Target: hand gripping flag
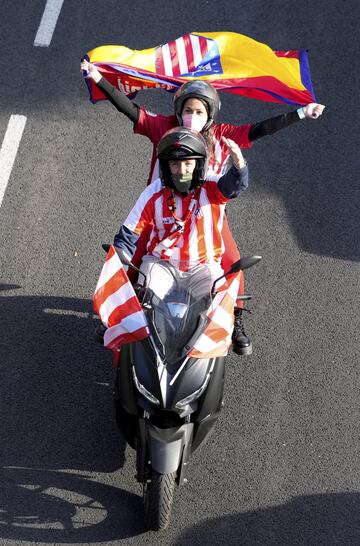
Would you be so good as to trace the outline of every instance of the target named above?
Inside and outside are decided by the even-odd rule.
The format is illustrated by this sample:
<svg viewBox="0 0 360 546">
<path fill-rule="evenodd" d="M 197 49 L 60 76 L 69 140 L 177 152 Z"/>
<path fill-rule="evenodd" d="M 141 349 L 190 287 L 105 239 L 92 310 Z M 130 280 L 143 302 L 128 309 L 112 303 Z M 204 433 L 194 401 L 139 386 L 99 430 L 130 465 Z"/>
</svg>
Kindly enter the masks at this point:
<svg viewBox="0 0 360 546">
<path fill-rule="evenodd" d="M 232 275 L 220 288 L 215 295 L 212 305 L 207 314 L 208 322 L 203 333 L 200 336 L 189 354 L 190 357 L 199 358 L 209 358 L 213 357 L 226 356 L 229 348 L 232 342 L 231 340 L 234 324 L 234 309 L 238 292 L 240 279 L 242 272 L 239 272 L 236 276 Z"/>
<path fill-rule="evenodd" d="M 104 337 L 104 346 L 112 350 L 119 350 L 121 345 L 143 339 L 149 335 L 146 318 L 132 285 L 129 280 L 122 264 L 113 246 L 111 246 L 108 253 L 97 284 L 93 298 L 93 306 L 94 310 L 99 316 L 102 322 L 107 328 Z"/>
<path fill-rule="evenodd" d="M 185 82 L 195 79 L 205 80 L 212 84 L 216 89 L 264 101 L 304 105 L 316 101 L 312 87 L 307 50 L 274 51 L 267 45 L 240 34 L 229 32 L 217 32 L 203 33 L 193 32 L 163 45 L 145 50 L 132 50 L 124 46 L 107 45 L 98 47 L 88 52 L 85 58 L 97 66 L 100 72 L 115 86 L 131 97 L 138 91 L 145 88 L 162 88 L 173 92 Z M 104 95 L 92 80 L 86 79 L 90 93 L 90 97 L 93 102 L 104 99 Z"/>
</svg>

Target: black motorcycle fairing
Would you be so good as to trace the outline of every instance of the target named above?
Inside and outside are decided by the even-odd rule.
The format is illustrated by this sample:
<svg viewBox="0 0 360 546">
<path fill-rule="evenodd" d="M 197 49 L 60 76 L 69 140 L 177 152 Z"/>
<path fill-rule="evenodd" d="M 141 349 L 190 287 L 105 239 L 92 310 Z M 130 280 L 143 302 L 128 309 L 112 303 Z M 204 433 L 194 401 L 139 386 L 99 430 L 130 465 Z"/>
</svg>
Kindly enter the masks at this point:
<svg viewBox="0 0 360 546">
<path fill-rule="evenodd" d="M 157 362 L 158 364 L 158 358 L 153 346 L 148 338 L 146 338 L 138 342 L 131 344 L 130 351 L 130 366 L 134 367 L 137 379 L 153 396 L 159 400 L 161 408 L 163 405 L 162 395 L 160 387 L 158 369 Z M 151 411 L 151 404 L 148 410 Z M 146 409 L 148 409 L 148 404 L 146 404 Z"/>
<path fill-rule="evenodd" d="M 120 354 L 116 376 L 115 387 L 115 395 L 121 402 L 124 408 L 129 414 L 138 415 L 139 411 L 139 398 L 145 402 L 142 405 L 143 409 L 152 412 L 152 406 L 150 402 L 140 395 L 135 385 L 134 378 L 134 369 L 138 380 L 149 392 L 159 400 L 161 407 L 162 399 L 157 370 L 156 364 L 156 353 L 150 340 L 146 338 L 140 341 L 123 345 Z"/>
<path fill-rule="evenodd" d="M 167 400 L 167 407 L 175 407 L 178 402 L 191 395 L 202 387 L 208 375 L 213 367 L 215 359 L 207 359 L 189 358 L 187 362 L 177 378 L 175 380 L 172 386 L 169 386 Z"/>
<path fill-rule="evenodd" d="M 189 358 L 181 371 L 179 371 L 185 360 L 177 362 L 176 365 L 158 366 L 154 366 L 154 357 L 150 357 L 148 347 L 142 342 L 132 345 L 132 361 L 138 381 L 161 402 L 159 407 L 154 406 L 150 407 L 146 403 L 146 409 L 151 413 L 161 408 L 170 409 L 184 416 L 190 411 L 189 407 L 187 412 L 182 408 L 176 408 L 176 403 L 189 396 L 202 387 L 213 366 L 216 359 L 203 359 Z"/>
<path fill-rule="evenodd" d="M 127 443 L 134 449 L 136 448 L 136 439 L 138 431 L 138 416 L 128 413 L 122 405 L 120 400 L 115 398 L 114 401 L 115 411 L 115 415 L 116 423 Z"/>
<path fill-rule="evenodd" d="M 211 414 L 219 413 L 221 409 L 223 396 L 225 375 L 225 357 L 217 357 L 215 361 L 212 373 L 206 390 L 199 401 L 199 408 L 196 414 L 196 422 L 200 422 L 206 419 Z"/>
<path fill-rule="evenodd" d="M 223 396 L 225 373 L 225 362 L 224 357 L 218 357 L 216 361 L 208 386 L 205 392 L 199 400 L 198 405 L 198 409 L 194 416 L 195 425 L 192 446 L 192 452 L 194 452 L 203 442 L 212 430 L 221 412 Z"/>
<path fill-rule="evenodd" d="M 137 462 L 136 465 L 137 471 L 136 478 L 138 482 L 143 483 L 147 475 L 147 461 L 152 458 L 155 462 L 155 467 L 159 470 L 163 470 L 177 466 L 178 474 L 176 480 L 178 485 L 183 485 L 187 466 L 191 453 L 193 426 L 192 424 L 186 424 L 164 430 L 155 426 L 147 419 L 139 418 L 138 423 L 136 448 L 137 454 L 136 458 Z M 170 442 L 172 445 L 167 449 L 166 444 Z M 162 455 L 156 453 L 157 448 L 161 451 Z"/>
<path fill-rule="evenodd" d="M 136 478 L 140 483 L 144 483 L 148 459 L 148 455 L 146 425 L 146 420 L 143 418 L 139 418 L 138 423 L 137 437 L 136 448 L 136 468 L 137 472 L 136 474 Z"/>
<path fill-rule="evenodd" d="M 115 393 L 114 391 L 115 400 L 118 400 L 124 408 L 129 414 L 137 416 L 138 412 L 137 399 L 137 392 L 133 381 L 131 359 L 131 344 L 127 344 L 122 346 L 118 363 L 118 367 L 116 371 L 115 386 Z"/>
<path fill-rule="evenodd" d="M 177 471 L 183 456 L 184 448 L 191 445 L 192 441 L 193 427 L 193 423 L 186 423 L 179 427 L 168 429 L 160 429 L 147 422 L 147 437 L 149 444 L 150 457 L 152 469 L 161 474 L 167 474 Z"/>
</svg>

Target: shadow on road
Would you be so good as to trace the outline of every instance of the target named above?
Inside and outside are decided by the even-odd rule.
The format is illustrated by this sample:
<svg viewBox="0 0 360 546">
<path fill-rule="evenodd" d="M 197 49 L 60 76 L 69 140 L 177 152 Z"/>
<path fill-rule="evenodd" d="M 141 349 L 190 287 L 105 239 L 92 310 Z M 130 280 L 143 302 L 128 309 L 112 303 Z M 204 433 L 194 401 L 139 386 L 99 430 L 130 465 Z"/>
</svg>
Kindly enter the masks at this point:
<svg viewBox="0 0 360 546">
<path fill-rule="evenodd" d="M 359 493 L 338 493 L 297 497 L 285 504 L 264 509 L 246 512 L 220 518 L 209 519 L 183 533 L 174 545 L 178 546 L 190 545 L 195 546 L 223 544 L 241 546 L 344 546 L 356 546 L 360 545 Z"/>
<path fill-rule="evenodd" d="M 141 516 L 142 510 L 142 502 L 141 498 L 120 488 L 92 481 L 83 476 L 37 469 L 11 468 L 3 468 L 0 472 L 0 478 L 2 485 L 2 500 L 0 506 L 0 538 L 54 544 L 69 544 L 100 542 L 121 539 L 137 535 L 142 532 Z"/>
<path fill-rule="evenodd" d="M 1 382 L 0 408 L 2 424 L 0 428 L 1 453 L 0 458 L 0 482 L 2 491 L 0 505 L 0 537 L 9 539 L 71 543 L 118 539 L 137 534 L 142 530 L 141 497 L 114 486 L 114 481 L 121 484 L 121 475 L 109 475 L 123 468 L 125 460 L 125 443 L 115 425 L 112 403 L 112 379 L 113 373 L 110 354 L 94 341 L 94 322 L 90 301 L 69 298 L 20 296 L 5 296 L 5 291 L 20 287 L 10 284 L 1 286 L 0 322 L 3 326 L 0 340 Z M 105 480 L 111 480 L 111 485 L 92 481 L 90 473 L 107 473 Z"/>
<path fill-rule="evenodd" d="M 0 409 L 3 417 L 0 435 L 2 447 L 0 458 L 1 466 L 20 466 L 53 469 L 66 468 L 104 472 L 111 472 L 123 467 L 125 444 L 115 425 L 112 400 L 112 375 L 111 354 L 93 340 L 94 323 L 91 302 L 68 298 L 24 296 L 5 296 L 2 291 L 0 314 L 3 331 L 0 341 L 0 360 L 2 364 L 2 372 Z"/>
</svg>

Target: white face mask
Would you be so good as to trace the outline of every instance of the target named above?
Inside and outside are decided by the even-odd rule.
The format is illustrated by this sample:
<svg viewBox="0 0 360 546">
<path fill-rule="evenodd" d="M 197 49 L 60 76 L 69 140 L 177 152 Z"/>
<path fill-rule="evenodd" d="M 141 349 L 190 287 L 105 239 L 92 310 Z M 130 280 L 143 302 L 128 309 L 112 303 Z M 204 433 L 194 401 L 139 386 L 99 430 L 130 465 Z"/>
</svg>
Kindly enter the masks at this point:
<svg viewBox="0 0 360 546">
<path fill-rule="evenodd" d="M 200 116 L 195 114 L 184 114 L 182 117 L 183 126 L 197 131 L 200 132 L 206 123 L 208 119 L 204 116 Z"/>
</svg>

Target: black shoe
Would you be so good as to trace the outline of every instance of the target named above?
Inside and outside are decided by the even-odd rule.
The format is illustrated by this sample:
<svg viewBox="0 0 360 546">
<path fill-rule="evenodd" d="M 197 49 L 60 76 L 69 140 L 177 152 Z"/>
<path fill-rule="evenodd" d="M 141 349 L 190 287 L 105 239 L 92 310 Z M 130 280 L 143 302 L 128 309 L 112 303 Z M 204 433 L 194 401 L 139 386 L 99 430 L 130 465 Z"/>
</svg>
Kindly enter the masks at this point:
<svg viewBox="0 0 360 546">
<path fill-rule="evenodd" d="M 103 345 L 104 341 L 104 335 L 107 328 L 100 322 L 96 327 L 95 330 L 95 340 L 99 343 Z"/>
<path fill-rule="evenodd" d="M 246 335 L 243 322 L 243 309 L 235 308 L 234 313 L 235 318 L 234 321 L 234 328 L 232 336 L 233 347 L 233 351 L 237 354 L 246 356 L 252 354 L 252 342 L 250 338 Z"/>
</svg>

